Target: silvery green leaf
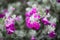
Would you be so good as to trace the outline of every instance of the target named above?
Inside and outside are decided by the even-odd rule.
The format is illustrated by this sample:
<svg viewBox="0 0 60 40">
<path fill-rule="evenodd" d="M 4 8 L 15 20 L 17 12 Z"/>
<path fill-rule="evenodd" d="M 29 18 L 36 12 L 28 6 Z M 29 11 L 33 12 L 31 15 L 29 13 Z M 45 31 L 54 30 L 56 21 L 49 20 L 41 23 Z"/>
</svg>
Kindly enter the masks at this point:
<svg viewBox="0 0 60 40">
<path fill-rule="evenodd" d="M 21 2 L 15 2 L 17 3 L 12 3 L 11 5 L 16 8 L 19 8 L 21 4 Z"/>
<path fill-rule="evenodd" d="M 46 14 L 42 8 L 39 12 L 41 17 L 44 17 Z"/>
<path fill-rule="evenodd" d="M 19 7 L 21 4 L 21 2 L 16 2 L 16 6 Z"/>
<path fill-rule="evenodd" d="M 48 30 L 48 28 L 46 26 L 45 29 L 42 30 L 42 34 L 47 34 Z"/>
<path fill-rule="evenodd" d="M 32 5 L 32 9 L 33 7 L 37 7 L 38 5 L 38 3 L 36 2 Z"/>
<path fill-rule="evenodd" d="M 27 8 L 26 9 L 27 12 L 31 10 L 31 8 L 29 7 Z"/>
<path fill-rule="evenodd" d="M 51 17 L 50 13 L 49 13 L 45 16 L 47 17 Z"/>
<path fill-rule="evenodd" d="M 35 30 L 29 30 L 28 35 L 31 36 L 36 36 L 36 34 L 37 34 Z"/>
<path fill-rule="evenodd" d="M 53 4 L 56 4 L 56 0 L 51 0 L 49 1 Z"/>
<path fill-rule="evenodd" d="M 32 2 L 36 0 L 30 0 L 28 1 L 32 1 Z"/>
<path fill-rule="evenodd" d="M 0 24 L 2 20 L 0 17 Z"/>
<path fill-rule="evenodd" d="M 28 6 L 32 6 L 33 2 L 28 1 L 27 4 Z"/>
<path fill-rule="evenodd" d="M 49 1 L 50 0 L 42 0 L 43 4 L 47 4 Z"/>
<path fill-rule="evenodd" d="M 38 2 L 42 0 L 37 0 Z"/>
<path fill-rule="evenodd" d="M 15 13 L 13 16 L 12 14 L 12 18 L 15 19 L 16 17 Z"/>
<path fill-rule="evenodd" d="M 49 0 L 42 0 L 43 2 L 44 3 L 45 3 Z"/>
<path fill-rule="evenodd" d="M 0 38 L 4 37 L 3 36 L 1 32 L 0 33 Z"/>
<path fill-rule="evenodd" d="M 0 28 L 3 32 L 4 28 L 4 25 L 0 24 Z"/>
<path fill-rule="evenodd" d="M 24 37 L 26 34 L 27 33 L 22 30 L 17 30 L 16 29 L 15 34 L 20 37 Z"/>
<path fill-rule="evenodd" d="M 0 24 L 4 24 L 4 18 L 0 18 Z"/>
<path fill-rule="evenodd" d="M 55 30 L 55 27 L 53 27 L 49 25 L 48 24 L 47 30 L 48 28 L 48 33 L 50 33 L 50 32 Z"/>
<path fill-rule="evenodd" d="M 60 11 L 60 3 L 57 3 L 56 6 L 57 6 L 57 10 Z"/>
<path fill-rule="evenodd" d="M 50 20 L 51 23 L 56 23 L 57 19 L 58 18 L 51 17 Z M 52 21 L 52 19 L 53 19 L 53 20 Z"/>
</svg>

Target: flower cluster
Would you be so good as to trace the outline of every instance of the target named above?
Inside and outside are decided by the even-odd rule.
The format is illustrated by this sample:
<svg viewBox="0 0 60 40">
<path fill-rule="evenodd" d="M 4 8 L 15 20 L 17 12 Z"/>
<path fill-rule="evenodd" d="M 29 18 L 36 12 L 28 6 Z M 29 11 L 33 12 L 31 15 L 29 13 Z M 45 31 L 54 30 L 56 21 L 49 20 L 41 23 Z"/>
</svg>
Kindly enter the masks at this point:
<svg viewBox="0 0 60 40">
<path fill-rule="evenodd" d="M 10 18 L 8 18 L 5 20 L 5 24 L 6 30 L 8 34 L 12 34 L 14 32 L 15 28 L 15 20 L 14 19 L 9 17 Z"/>
<path fill-rule="evenodd" d="M 59 24 L 59 19 L 60 21 L 59 16 L 59 14 L 60 10 L 59 12 L 60 8 L 60 0 L 14 0 L 16 1 L 12 0 L 12 1 L 10 0 L 6 1 L 1 1 L 0 6 L 0 32 L 1 30 L 0 34 L 2 34 L 2 36 L 7 37 L 3 39 L 8 39 L 6 40 L 11 39 L 12 40 L 13 37 L 13 40 L 19 40 L 17 39 L 24 40 L 43 40 L 47 39 L 48 40 L 52 39 L 53 40 L 53 39 L 56 40 L 54 39 L 55 37 L 59 38 L 59 30 L 58 32 L 59 29 L 57 27 Z M 4 7 L 3 5 L 4 3 Z M 56 25 L 57 22 L 57 26 Z"/>
<path fill-rule="evenodd" d="M 26 26 L 29 28 L 37 30 L 40 28 L 40 25 L 39 21 L 40 17 L 39 13 L 37 13 L 37 9 L 36 8 L 32 8 L 29 12 L 26 13 Z"/>
<path fill-rule="evenodd" d="M 20 27 L 21 27 L 21 30 L 23 30 L 26 23 L 27 28 L 31 29 L 29 30 L 30 32 L 28 32 L 28 36 L 31 37 L 31 40 L 36 40 L 35 36 L 36 36 L 36 34 L 38 34 L 40 32 L 36 33 L 36 29 L 37 31 L 41 31 L 38 29 L 43 28 L 43 29 L 46 28 L 47 29 L 47 31 L 45 30 L 46 31 L 45 33 L 47 33 L 50 38 L 54 38 L 56 36 L 56 33 L 55 32 L 56 21 L 55 21 L 56 19 L 55 17 L 53 17 L 50 15 L 50 6 L 47 7 L 45 6 L 44 8 L 42 5 L 40 5 L 38 3 L 35 3 L 35 0 L 34 3 L 32 2 L 31 3 L 29 2 L 27 3 L 29 7 L 29 4 L 30 4 L 30 8 L 26 9 L 27 10 L 26 12 L 25 15 L 22 16 L 20 15 L 19 16 L 11 13 L 15 13 L 17 9 L 15 10 L 15 8 L 14 8 L 16 5 L 14 7 L 10 5 L 10 6 L 9 5 L 8 8 L 3 10 L 3 13 L 2 14 L 0 14 L 0 18 L 3 18 L 4 19 L 4 25 L 6 29 L 7 34 L 11 34 L 14 33 L 17 27 L 15 28 L 15 21 L 17 24 L 16 24 L 20 30 Z M 24 31 L 26 31 L 24 30 L 24 31 L 21 31 L 20 32 L 18 31 L 18 33 L 15 33 L 15 34 L 20 34 L 20 35 L 16 35 L 21 37 L 24 37 L 25 36 Z M 47 0 L 43 0 L 42 2 L 46 2 L 43 4 L 48 3 Z M 24 21 L 22 17 L 24 17 L 25 16 L 25 18 L 24 18 L 25 20 Z M 21 5 L 19 3 L 16 4 Z M 34 31 L 30 31 L 30 30 L 34 30 Z M 41 26 L 43 24 L 44 26 Z M 59 0 L 58 0 L 59 3 Z M 20 12 L 23 13 L 23 12 Z M 31 33 L 34 32 L 34 33 Z M 20 9 L 18 8 L 20 10 Z M 28 9 L 30 9 L 28 10 Z M 54 19 L 52 20 L 52 19 Z M 22 24 L 20 25 L 20 24 Z M 21 6 L 22 6 L 22 5 Z M 31 7 L 32 6 L 32 7 Z M 15 10 L 15 11 L 14 11 Z M 25 22 L 25 23 L 24 23 Z M 43 28 L 44 27 L 44 28 Z M 42 33 L 42 32 L 41 32 Z M 22 34 L 22 35 L 21 35 Z M 24 34 L 24 35 L 23 34 Z"/>
<path fill-rule="evenodd" d="M 8 34 L 12 34 L 15 30 L 15 19 L 12 17 L 11 16 L 12 12 L 10 12 L 15 10 L 15 8 L 13 8 L 12 6 L 7 9 L 4 9 L 2 12 L 4 13 L 0 14 L 0 18 L 4 18 L 5 19 L 4 21 L 5 23 L 4 22 L 5 25 L 6 31 Z M 10 9 L 9 10 L 9 8 L 10 8 Z M 10 10 L 12 11 L 9 11 Z"/>
<path fill-rule="evenodd" d="M 41 21 L 44 25 L 48 26 L 48 25 L 52 26 L 48 28 L 52 28 L 48 30 L 50 31 L 48 31 L 49 33 L 48 32 L 49 37 L 53 38 L 54 36 L 55 38 L 55 30 L 54 32 L 56 24 L 55 23 L 51 23 L 49 19 L 48 21 L 49 16 L 50 18 L 49 9 L 45 10 L 46 14 L 46 16 L 41 17 L 39 12 L 38 14 L 37 8 L 32 8 L 32 9 L 27 12 L 26 11 L 25 17 L 26 15 L 26 26 L 30 29 L 39 30 L 41 26 Z M 52 29 L 53 27 L 53 31 Z"/>
<path fill-rule="evenodd" d="M 16 31 L 15 26 L 15 21 L 20 22 L 22 20 L 22 16 L 20 15 L 18 16 L 14 14 L 12 16 L 13 11 L 15 11 L 15 8 L 12 6 L 8 6 L 8 9 L 3 9 L 1 15 L 0 13 L 0 18 L 4 18 L 4 23 L 6 30 L 7 34 L 11 34 L 14 33 L 15 29 Z"/>
</svg>

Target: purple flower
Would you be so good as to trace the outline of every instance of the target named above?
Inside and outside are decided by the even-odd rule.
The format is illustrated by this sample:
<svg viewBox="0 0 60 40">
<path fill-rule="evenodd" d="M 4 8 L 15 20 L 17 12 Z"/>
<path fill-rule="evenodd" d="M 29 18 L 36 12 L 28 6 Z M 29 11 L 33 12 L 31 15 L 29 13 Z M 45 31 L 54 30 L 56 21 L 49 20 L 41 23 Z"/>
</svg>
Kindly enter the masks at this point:
<svg viewBox="0 0 60 40">
<path fill-rule="evenodd" d="M 15 19 L 16 21 L 20 21 L 20 17 L 18 15 Z"/>
<path fill-rule="evenodd" d="M 6 17 L 5 16 L 7 11 L 8 13 L 8 10 L 6 9 L 4 9 L 2 14 L 0 14 L 0 18 Z"/>
<path fill-rule="evenodd" d="M 5 15 L 4 14 L 0 14 L 0 18 L 3 18 Z"/>
<path fill-rule="evenodd" d="M 15 26 L 14 28 L 15 25 L 14 24 L 10 24 L 9 27 L 6 27 L 6 30 L 8 34 L 12 34 L 15 30 Z"/>
<path fill-rule="evenodd" d="M 52 31 L 47 35 L 51 38 L 57 37 L 56 36 L 56 35 L 54 31 Z"/>
<path fill-rule="evenodd" d="M 38 30 L 40 27 L 40 23 L 36 22 L 33 22 L 32 27 L 33 25 L 32 29 Z"/>
<path fill-rule="evenodd" d="M 43 17 L 41 20 L 44 25 L 50 25 L 50 23 L 46 17 Z"/>
<path fill-rule="evenodd" d="M 15 25 L 15 22 L 13 18 L 8 18 L 5 20 L 5 24 L 6 30 L 8 34 L 12 34 L 15 30 L 14 23 Z"/>
<path fill-rule="evenodd" d="M 37 9 L 36 8 L 32 8 L 30 11 L 29 10 L 27 14 L 26 12 L 26 23 L 27 27 L 31 29 L 38 30 L 40 27 L 40 23 L 39 22 L 40 16 L 38 12 L 37 14 Z"/>
<path fill-rule="evenodd" d="M 8 12 L 7 8 L 6 10 L 5 8 L 3 11 L 3 14 L 7 14 L 5 13 Z"/>
<path fill-rule="evenodd" d="M 38 30 L 40 27 L 40 23 L 39 22 L 40 16 L 38 15 L 34 15 L 36 14 L 32 15 L 31 17 L 26 17 L 26 23 L 27 27 L 31 29 Z"/>
<path fill-rule="evenodd" d="M 31 23 L 26 23 L 27 27 L 31 29 L 38 30 L 40 28 L 40 24 L 38 22 L 35 22 Z"/>
<path fill-rule="evenodd" d="M 22 18 L 21 14 L 20 16 L 16 16 L 15 19 L 16 21 L 20 21 Z"/>
<path fill-rule="evenodd" d="M 32 35 L 31 40 L 35 40 L 37 39 L 33 36 Z"/>
<path fill-rule="evenodd" d="M 60 3 L 60 0 L 57 0 L 58 3 Z"/>
<path fill-rule="evenodd" d="M 51 25 L 52 27 L 56 27 L 56 23 L 52 23 Z"/>
<path fill-rule="evenodd" d="M 46 14 L 48 14 L 50 10 L 48 9 L 45 10 Z"/>
<path fill-rule="evenodd" d="M 37 11 L 37 9 L 36 8 L 32 8 L 30 11 L 26 12 L 25 16 L 28 17 L 32 16 L 31 15 L 36 13 Z"/>
</svg>

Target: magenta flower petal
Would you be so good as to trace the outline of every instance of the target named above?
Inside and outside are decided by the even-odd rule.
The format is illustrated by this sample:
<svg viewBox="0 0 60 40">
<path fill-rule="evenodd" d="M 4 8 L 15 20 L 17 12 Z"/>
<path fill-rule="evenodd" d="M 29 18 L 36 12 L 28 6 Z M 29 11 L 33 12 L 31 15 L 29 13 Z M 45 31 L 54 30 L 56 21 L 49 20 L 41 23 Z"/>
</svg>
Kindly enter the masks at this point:
<svg viewBox="0 0 60 40">
<path fill-rule="evenodd" d="M 14 30 L 8 29 L 6 29 L 7 34 L 13 34 L 14 32 Z"/>
<path fill-rule="evenodd" d="M 3 18 L 5 15 L 4 14 L 0 14 L 0 18 Z"/>
<path fill-rule="evenodd" d="M 32 8 L 29 12 L 26 13 L 26 26 L 31 29 L 38 30 L 40 27 L 40 23 L 38 22 L 40 18 L 40 16 L 37 12 L 37 9 L 36 8 Z"/>
<path fill-rule="evenodd" d="M 46 25 L 50 25 L 50 23 L 47 18 L 46 19 L 45 17 L 41 19 L 42 23 Z"/>
<path fill-rule="evenodd" d="M 27 27 L 31 29 L 38 30 L 39 30 L 40 26 L 40 23 L 36 22 L 32 22 L 34 23 L 26 23 Z"/>
<path fill-rule="evenodd" d="M 50 38 L 52 38 L 56 37 L 56 35 L 54 31 L 53 31 L 48 34 Z"/>
<path fill-rule="evenodd" d="M 34 13 L 34 18 L 40 19 L 40 15 L 36 13 L 35 15 Z"/>
<path fill-rule="evenodd" d="M 48 9 L 45 10 L 46 14 L 48 14 L 50 10 Z"/>
<path fill-rule="evenodd" d="M 14 24 L 10 24 L 9 27 L 6 27 L 6 30 L 8 34 L 12 34 L 15 30 Z"/>
<path fill-rule="evenodd" d="M 21 17 L 20 19 L 20 16 L 18 16 L 14 19 L 17 21 L 20 21 Z"/>
<path fill-rule="evenodd" d="M 3 12 L 4 14 L 9 11 L 6 9 L 4 9 Z"/>
<path fill-rule="evenodd" d="M 30 17 L 32 14 L 33 13 L 27 12 L 25 14 L 26 17 Z"/>
<path fill-rule="evenodd" d="M 14 24 L 10 24 L 9 27 L 6 27 L 6 30 L 8 34 L 12 34 L 15 30 L 15 26 L 14 28 L 15 25 Z"/>
<path fill-rule="evenodd" d="M 31 15 L 36 13 L 37 12 L 36 8 L 32 8 L 31 11 L 26 12 L 25 16 L 28 17 L 32 16 Z"/>
<path fill-rule="evenodd" d="M 31 13 L 36 13 L 37 11 L 37 9 L 36 8 L 32 8 Z"/>
<path fill-rule="evenodd" d="M 37 39 L 33 36 L 32 35 L 31 40 L 35 40 Z"/>
<path fill-rule="evenodd" d="M 56 27 L 56 23 L 52 23 L 51 25 L 52 27 Z"/>
<path fill-rule="evenodd" d="M 7 34 L 12 34 L 14 32 L 9 28 L 7 29 L 6 30 Z"/>
<path fill-rule="evenodd" d="M 33 26 L 32 29 L 39 30 L 40 26 L 40 23 L 36 22 L 33 22 Z"/>
<path fill-rule="evenodd" d="M 58 3 L 60 3 L 60 0 L 57 0 Z"/>
<path fill-rule="evenodd" d="M 6 30 L 8 34 L 12 34 L 15 30 L 15 23 L 13 18 L 8 18 L 5 20 L 5 24 Z"/>
<path fill-rule="evenodd" d="M 29 29 L 32 29 L 33 27 L 34 26 L 30 23 L 28 23 L 26 24 Z"/>
<path fill-rule="evenodd" d="M 35 22 L 31 22 L 30 18 L 28 16 L 26 19 L 26 26 L 31 29 L 38 30 L 40 27 L 40 23 L 36 21 Z"/>
</svg>

